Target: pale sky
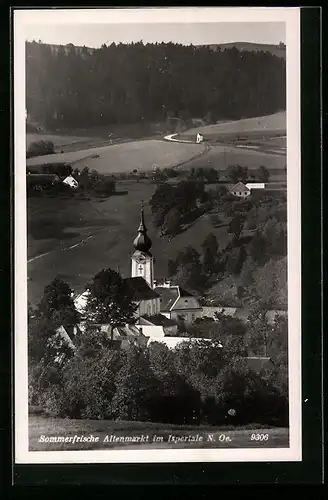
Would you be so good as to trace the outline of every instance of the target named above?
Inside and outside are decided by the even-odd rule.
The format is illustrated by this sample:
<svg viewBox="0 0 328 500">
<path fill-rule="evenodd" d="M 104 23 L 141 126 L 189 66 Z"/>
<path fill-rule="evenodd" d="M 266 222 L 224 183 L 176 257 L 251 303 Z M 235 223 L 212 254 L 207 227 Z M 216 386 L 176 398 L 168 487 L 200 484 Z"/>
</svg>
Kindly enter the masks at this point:
<svg viewBox="0 0 328 500">
<path fill-rule="evenodd" d="M 72 25 L 66 24 L 28 25 L 24 27 L 26 41 L 40 40 L 44 43 L 65 45 L 69 42 L 75 45 L 99 48 L 103 44 L 137 42 L 141 40 L 145 43 L 167 42 L 180 43 L 186 45 L 218 44 L 232 42 L 250 42 L 270 44 L 277 44 L 281 41 L 285 43 L 285 23 L 279 22 L 223 22 L 219 23 L 145 23 L 125 24 L 121 23 L 109 24 L 76 24 Z"/>
</svg>

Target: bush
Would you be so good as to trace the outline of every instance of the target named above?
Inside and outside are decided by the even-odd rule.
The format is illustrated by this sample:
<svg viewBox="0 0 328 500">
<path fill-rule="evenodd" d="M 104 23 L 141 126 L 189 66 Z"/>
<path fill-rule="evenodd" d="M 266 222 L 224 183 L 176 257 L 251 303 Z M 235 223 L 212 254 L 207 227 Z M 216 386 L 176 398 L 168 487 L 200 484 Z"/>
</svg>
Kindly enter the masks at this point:
<svg viewBox="0 0 328 500">
<path fill-rule="evenodd" d="M 40 141 L 32 142 L 29 146 L 27 150 L 26 157 L 29 158 L 37 156 L 45 155 L 54 153 L 54 145 L 52 141 L 46 141 L 42 140 Z"/>
</svg>

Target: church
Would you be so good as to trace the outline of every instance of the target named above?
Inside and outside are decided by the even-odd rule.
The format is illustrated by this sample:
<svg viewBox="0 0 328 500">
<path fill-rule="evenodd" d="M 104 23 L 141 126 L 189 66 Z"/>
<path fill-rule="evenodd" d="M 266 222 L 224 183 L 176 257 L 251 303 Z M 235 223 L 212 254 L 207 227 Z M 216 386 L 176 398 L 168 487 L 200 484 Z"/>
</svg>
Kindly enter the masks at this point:
<svg viewBox="0 0 328 500">
<path fill-rule="evenodd" d="M 133 252 L 131 256 L 131 277 L 124 278 L 130 290 L 134 301 L 137 306 L 135 314 L 135 325 L 141 333 L 151 338 L 159 338 L 177 336 L 177 322 L 188 324 L 194 322 L 196 318 L 201 316 L 202 308 L 197 298 L 177 285 L 173 285 L 168 281 L 158 286 L 154 277 L 154 258 L 151 252 L 152 242 L 149 236 L 145 222 L 143 202 L 142 202 L 140 221 L 136 237 L 133 242 Z M 88 291 L 75 297 L 74 302 L 77 309 L 83 316 L 84 308 L 88 299 Z"/>
</svg>

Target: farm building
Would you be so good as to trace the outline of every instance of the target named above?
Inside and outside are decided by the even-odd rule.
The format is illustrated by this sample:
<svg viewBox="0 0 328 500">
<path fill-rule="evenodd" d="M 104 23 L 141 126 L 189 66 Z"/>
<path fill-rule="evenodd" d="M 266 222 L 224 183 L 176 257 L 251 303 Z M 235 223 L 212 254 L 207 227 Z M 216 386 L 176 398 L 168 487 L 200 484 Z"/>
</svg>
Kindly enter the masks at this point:
<svg viewBox="0 0 328 500">
<path fill-rule="evenodd" d="M 266 186 L 265 183 L 248 183 L 247 182 L 246 187 L 251 190 L 254 189 L 265 189 Z"/>
<path fill-rule="evenodd" d="M 62 182 L 72 188 L 75 189 L 77 188 L 79 184 L 77 180 L 75 179 L 70 175 L 66 177 Z"/>
<path fill-rule="evenodd" d="M 243 183 L 241 182 L 239 182 L 231 187 L 230 187 L 229 191 L 232 195 L 243 198 L 247 198 L 251 194 L 251 190 Z"/>
</svg>

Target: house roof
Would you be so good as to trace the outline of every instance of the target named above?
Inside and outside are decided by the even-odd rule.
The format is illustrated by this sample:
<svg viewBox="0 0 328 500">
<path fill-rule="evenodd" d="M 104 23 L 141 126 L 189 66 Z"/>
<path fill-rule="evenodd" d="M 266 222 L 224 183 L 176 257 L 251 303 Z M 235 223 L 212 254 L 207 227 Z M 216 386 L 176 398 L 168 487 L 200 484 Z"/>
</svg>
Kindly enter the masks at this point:
<svg viewBox="0 0 328 500">
<path fill-rule="evenodd" d="M 176 324 L 176 323 L 162 314 L 158 314 L 150 316 L 146 315 L 142 317 L 140 317 L 139 322 L 140 325 L 147 325 L 150 323 L 155 326 L 169 327 L 177 325 Z"/>
<path fill-rule="evenodd" d="M 135 277 L 131 278 L 125 278 L 125 282 L 132 293 L 133 300 L 137 302 L 143 300 L 147 300 L 154 299 L 159 297 L 158 293 L 150 287 L 144 278 L 140 277 Z"/>
<path fill-rule="evenodd" d="M 243 183 L 242 182 L 238 182 L 238 183 L 234 185 L 229 188 L 230 191 L 250 191 L 248 187 Z"/>
<path fill-rule="evenodd" d="M 173 285 L 171 286 L 157 286 L 155 289 L 156 293 L 160 296 L 161 304 L 161 311 L 171 311 L 174 307 L 175 304 L 179 298 L 187 298 L 185 297 L 195 298 L 194 295 L 180 287 L 179 285 Z"/>
<path fill-rule="evenodd" d="M 172 307 L 178 298 L 179 296 L 179 287 L 177 286 L 173 286 L 167 287 L 163 286 L 159 286 L 155 288 L 155 292 L 160 296 L 160 309 L 163 311 L 170 311 Z"/>
</svg>

